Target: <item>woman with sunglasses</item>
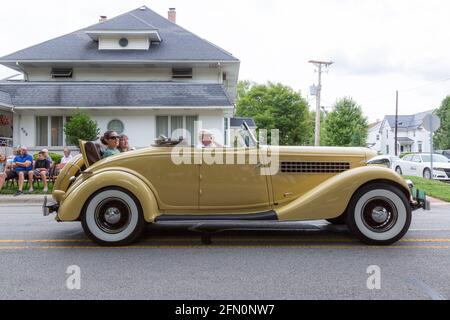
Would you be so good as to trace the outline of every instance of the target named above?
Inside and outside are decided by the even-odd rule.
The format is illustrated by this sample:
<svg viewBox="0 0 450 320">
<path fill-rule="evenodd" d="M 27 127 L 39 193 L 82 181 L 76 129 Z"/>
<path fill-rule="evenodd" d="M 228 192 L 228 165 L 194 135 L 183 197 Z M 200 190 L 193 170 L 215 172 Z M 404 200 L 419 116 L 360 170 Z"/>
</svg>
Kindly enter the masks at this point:
<svg viewBox="0 0 450 320">
<path fill-rule="evenodd" d="M 105 151 L 103 153 L 103 158 L 105 158 L 116 155 L 120 154 L 120 152 L 118 149 L 120 136 L 114 131 L 108 131 L 104 133 L 103 137 L 100 139 L 102 143 L 103 144 L 107 147 Z"/>
</svg>

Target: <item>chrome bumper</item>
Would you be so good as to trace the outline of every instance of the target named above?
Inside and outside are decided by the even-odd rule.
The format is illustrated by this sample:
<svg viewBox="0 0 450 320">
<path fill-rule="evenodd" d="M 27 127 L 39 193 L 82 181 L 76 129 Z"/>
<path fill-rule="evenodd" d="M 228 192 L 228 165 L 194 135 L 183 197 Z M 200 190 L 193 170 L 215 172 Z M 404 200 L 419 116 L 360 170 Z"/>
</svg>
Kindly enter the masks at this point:
<svg viewBox="0 0 450 320">
<path fill-rule="evenodd" d="M 44 201 L 42 208 L 42 211 L 44 216 L 48 216 L 52 213 L 56 212 L 57 213 L 60 205 L 55 202 L 51 201 L 49 203 L 47 196 L 45 196 Z"/>
</svg>

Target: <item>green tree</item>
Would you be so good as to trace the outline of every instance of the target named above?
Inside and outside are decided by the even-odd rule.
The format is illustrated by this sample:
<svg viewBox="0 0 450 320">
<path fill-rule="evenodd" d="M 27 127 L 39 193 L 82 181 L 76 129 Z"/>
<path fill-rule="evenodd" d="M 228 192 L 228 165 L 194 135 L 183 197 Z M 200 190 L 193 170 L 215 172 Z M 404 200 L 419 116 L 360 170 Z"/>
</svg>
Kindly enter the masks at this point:
<svg viewBox="0 0 450 320">
<path fill-rule="evenodd" d="M 66 123 L 64 127 L 64 131 L 66 135 L 67 142 L 72 145 L 78 145 L 78 140 L 92 141 L 97 139 L 100 133 L 100 130 L 96 121 L 92 120 L 88 114 L 80 110 L 77 110 L 70 120 Z"/>
<path fill-rule="evenodd" d="M 364 117 L 361 107 L 351 98 L 344 98 L 337 101 L 333 107 L 333 111 L 328 114 L 324 123 L 324 127 L 325 135 L 322 140 L 322 144 L 329 146 L 344 146 L 348 147 L 353 146 L 365 146 L 368 133 L 368 125 L 367 118 Z"/>
<path fill-rule="evenodd" d="M 241 81 L 238 85 L 237 116 L 253 117 L 258 128 L 267 130 L 276 129 L 280 130 L 280 145 L 304 145 L 310 142 L 311 129 L 310 114 L 308 110 L 308 103 L 300 94 L 289 87 L 278 83 L 257 84 L 246 81 Z"/>
<path fill-rule="evenodd" d="M 439 109 L 438 108 L 437 114 L 441 121 L 441 126 L 439 130 L 435 133 L 434 140 L 434 144 L 436 149 L 446 150 L 450 149 L 450 96 L 447 96 L 443 101 Z"/>
</svg>

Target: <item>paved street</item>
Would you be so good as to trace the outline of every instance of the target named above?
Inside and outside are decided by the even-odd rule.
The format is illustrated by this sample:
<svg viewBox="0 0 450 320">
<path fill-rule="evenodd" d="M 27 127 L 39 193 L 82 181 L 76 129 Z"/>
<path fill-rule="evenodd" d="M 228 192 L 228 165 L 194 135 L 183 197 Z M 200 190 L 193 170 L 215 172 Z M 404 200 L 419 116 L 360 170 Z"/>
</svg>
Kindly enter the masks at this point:
<svg viewBox="0 0 450 320">
<path fill-rule="evenodd" d="M 348 233 L 345 227 L 332 227 L 325 222 L 286 224 L 254 224 L 245 231 L 230 230 L 212 234 L 212 246 L 202 245 L 199 234 L 184 227 L 149 227 L 141 241 L 134 246 L 125 248 L 100 248 L 86 240 L 79 223 L 57 223 L 50 217 L 42 217 L 38 206 L 0 206 L 0 299 L 207 299 L 439 299 L 450 298 L 450 205 L 437 204 L 428 214 L 422 211 L 415 213 L 411 230 L 402 241 L 392 247 L 368 247 L 356 241 Z M 75 264 L 81 268 L 81 289 L 71 291 L 66 288 L 67 267 Z M 371 264 L 381 267 L 381 290 L 368 290 L 366 284 L 368 275 L 366 271 Z M 226 229 L 234 229 L 237 225 L 226 225 Z"/>
</svg>

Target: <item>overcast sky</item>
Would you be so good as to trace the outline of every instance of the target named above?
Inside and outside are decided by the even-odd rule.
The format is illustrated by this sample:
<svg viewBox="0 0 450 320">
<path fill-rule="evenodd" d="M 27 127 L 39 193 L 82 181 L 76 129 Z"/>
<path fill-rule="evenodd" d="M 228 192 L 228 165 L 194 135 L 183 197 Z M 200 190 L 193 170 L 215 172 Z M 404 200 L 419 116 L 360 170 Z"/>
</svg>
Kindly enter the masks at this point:
<svg viewBox="0 0 450 320">
<path fill-rule="evenodd" d="M 386 114 L 393 114 L 395 109 L 395 90 L 400 89 L 400 113 L 407 114 L 428 110 L 439 106 L 444 97 L 450 93 L 450 79 L 450 0 L 231 0 L 222 1 L 206 0 L 65 0 L 25 1 L 3 1 L 0 13 L 0 57 L 4 55 L 96 23 L 100 15 L 113 16 L 146 5 L 166 17 L 168 7 L 176 7 L 180 25 L 230 52 L 241 60 L 240 78 L 258 82 L 273 81 L 290 85 L 309 99 L 312 108 L 315 103 L 314 98 L 309 96 L 309 88 L 317 79 L 313 66 L 307 63 L 311 59 L 328 59 L 336 62 L 324 76 L 322 105 L 330 106 L 340 97 L 351 96 L 360 104 L 371 121 L 381 118 Z M 16 73 L 0 66 L 0 79 Z"/>
</svg>

